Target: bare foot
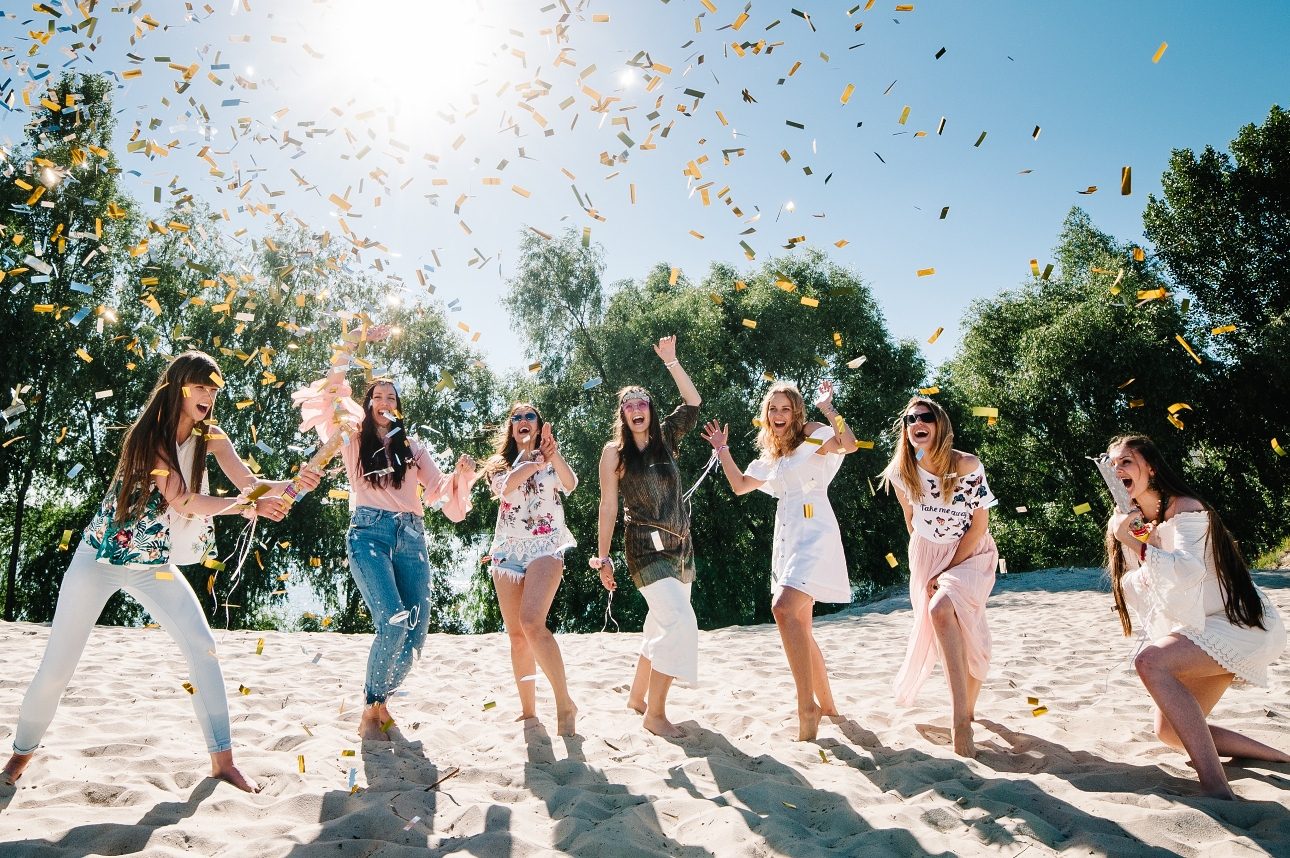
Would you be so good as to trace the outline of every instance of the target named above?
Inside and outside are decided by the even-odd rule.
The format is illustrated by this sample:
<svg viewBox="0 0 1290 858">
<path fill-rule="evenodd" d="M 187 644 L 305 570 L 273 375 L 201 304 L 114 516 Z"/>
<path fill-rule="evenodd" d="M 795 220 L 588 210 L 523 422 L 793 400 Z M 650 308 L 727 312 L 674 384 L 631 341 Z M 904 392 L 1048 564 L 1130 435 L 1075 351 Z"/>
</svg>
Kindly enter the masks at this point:
<svg viewBox="0 0 1290 858">
<path fill-rule="evenodd" d="M 967 724 L 955 725 L 951 730 L 952 742 L 955 753 L 962 757 L 975 758 L 976 750 L 973 740 L 973 731 L 972 722 L 968 720 Z"/>
<path fill-rule="evenodd" d="M 561 736 L 572 736 L 576 735 L 576 720 L 578 712 L 578 708 L 570 701 L 568 709 L 563 711 L 557 710 L 557 734 Z"/>
<path fill-rule="evenodd" d="M 14 786 L 33 757 L 35 752 L 27 754 L 13 754 L 0 773 L 0 785 Z"/>
<path fill-rule="evenodd" d="M 627 702 L 627 708 L 632 710 L 641 715 L 645 714 L 647 708 L 645 699 L 637 700 L 633 700 L 630 696 Z"/>
<path fill-rule="evenodd" d="M 386 732 L 387 727 L 382 729 L 385 724 L 390 722 L 382 722 L 378 720 L 379 716 L 373 717 L 368 717 L 366 713 L 361 720 L 358 730 L 359 735 L 362 740 L 367 740 L 387 742 L 392 741 Z"/>
<path fill-rule="evenodd" d="M 834 705 L 829 707 L 821 707 L 821 717 L 826 717 L 837 718 L 842 717 Z"/>
<path fill-rule="evenodd" d="M 813 702 L 806 707 L 799 709 L 799 736 L 798 741 L 813 741 L 817 736 L 819 723 L 821 719 L 821 708 Z"/>
<path fill-rule="evenodd" d="M 651 715 L 646 714 L 643 723 L 644 728 L 655 735 L 666 738 L 683 738 L 686 734 L 663 716 Z"/>
<path fill-rule="evenodd" d="M 211 776 L 217 779 L 222 780 L 243 791 L 250 793 L 258 793 L 261 789 L 255 781 L 242 773 L 233 762 L 231 750 L 217 753 L 211 754 L 212 767 Z"/>
<path fill-rule="evenodd" d="M 1201 797 L 1209 798 L 1228 801 L 1237 801 L 1238 797 L 1228 788 L 1217 791 L 1202 791 Z"/>
<path fill-rule="evenodd" d="M 536 713 L 522 713 L 515 719 L 515 722 L 521 722 L 537 718 Z"/>
</svg>

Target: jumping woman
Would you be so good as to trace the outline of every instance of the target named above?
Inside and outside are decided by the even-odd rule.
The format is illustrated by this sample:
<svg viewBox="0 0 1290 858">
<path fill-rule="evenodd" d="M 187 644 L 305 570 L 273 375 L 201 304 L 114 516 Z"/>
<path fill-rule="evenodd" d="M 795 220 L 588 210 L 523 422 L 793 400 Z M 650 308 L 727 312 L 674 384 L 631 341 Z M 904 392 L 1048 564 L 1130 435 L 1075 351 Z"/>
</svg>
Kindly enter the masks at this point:
<svg viewBox="0 0 1290 858">
<path fill-rule="evenodd" d="M 1267 686 L 1267 667 L 1279 657 L 1286 645 L 1286 631 L 1278 610 L 1254 584 L 1237 545 L 1214 508 L 1199 497 L 1165 461 L 1157 447 L 1144 435 L 1115 438 L 1107 449 L 1116 471 L 1142 515 L 1152 523 L 1145 542 L 1134 536 L 1131 526 L 1136 514 L 1115 514 L 1108 524 L 1107 543 L 1115 603 L 1126 637 L 1133 634 L 1130 610 L 1144 627 L 1147 643 L 1135 657 L 1135 668 L 1156 705 L 1155 731 L 1162 743 L 1187 752 L 1205 796 L 1235 800 L 1219 757 L 1236 757 L 1287 763 L 1290 755 L 1225 728 L 1208 724 L 1205 719 L 1231 684 Z"/>
<path fill-rule="evenodd" d="M 577 486 L 578 479 L 560 453 L 549 424 L 543 422 L 536 408 L 528 403 L 515 403 L 501 433 L 495 455 L 486 463 L 483 474 L 499 504 L 495 535 L 490 548 L 492 577 L 511 646 L 511 660 L 522 708 L 518 721 L 536 717 L 536 670 L 539 663 L 556 697 L 558 735 L 574 736 L 577 710 L 567 691 L 565 671 L 558 643 L 546 624 L 547 615 L 562 578 L 564 552 L 577 544 L 566 528 L 561 493 L 568 494 Z"/>
<path fill-rule="evenodd" d="M 627 386 L 618 393 L 619 413 L 614 440 L 604 446 L 599 466 L 601 493 L 598 534 L 598 556 L 589 560 L 590 567 L 599 570 L 602 584 L 611 592 L 617 588 L 609 553 L 618 513 L 618 495 L 622 493 L 625 528 L 624 547 L 629 573 L 648 605 L 638 663 L 627 706 L 644 715 L 644 728 L 660 736 L 678 738 L 686 735 L 666 718 L 666 696 L 675 677 L 694 685 L 698 681 L 697 620 L 689 599 L 695 572 L 688 513 L 682 499 L 681 477 L 675 459 L 682 436 L 696 426 L 701 396 L 675 356 L 676 338 L 669 335 L 653 347 L 667 367 L 684 401 L 661 422 L 651 396 L 643 387 Z"/>
<path fill-rule="evenodd" d="M 777 498 L 771 574 L 772 609 L 798 693 L 799 741 L 815 740 L 821 716 L 838 716 L 828 679 L 824 658 L 811 632 L 814 602 L 850 603 L 852 596 L 839 526 L 828 499 L 827 488 L 840 467 L 845 454 L 858 450 L 855 437 L 832 405 L 833 386 L 825 380 L 815 405 L 832 425 L 841 428 L 841 438 L 831 425 L 806 421 L 804 398 L 792 382 L 775 382 L 762 399 L 757 444 L 761 455 L 742 473 L 728 449 L 729 429 L 713 421 L 706 425 L 703 437 L 711 443 L 736 496 L 759 489 Z"/>
<path fill-rule="evenodd" d="M 395 722 L 388 708 L 388 698 L 405 679 L 424 643 L 429 621 L 430 571 L 423 527 L 425 507 L 442 503 L 442 512 L 452 521 L 461 521 L 470 509 L 469 490 L 475 474 L 472 458 L 462 455 L 452 476 L 443 475 L 425 448 L 406 434 L 399 393 L 391 380 L 377 378 L 366 387 L 361 406 L 353 401 L 346 375 L 359 337 L 344 338 L 345 353 L 337 355 L 329 375 L 292 395 L 305 416 L 299 431 L 315 428 L 324 443 L 341 427 L 335 415 L 343 411 L 358 434 L 341 452 L 355 504 L 346 540 L 350 572 L 370 612 L 376 631 L 367 664 L 364 708 L 358 731 L 362 740 L 389 741 L 388 731 Z M 385 325 L 366 328 L 366 342 L 380 341 L 391 332 Z"/>
<path fill-rule="evenodd" d="M 976 701 L 989 668 L 991 641 L 984 607 L 994 583 L 999 552 L 989 531 L 989 508 L 998 503 L 988 488 L 983 464 L 974 456 L 952 449 L 953 430 L 949 417 L 936 401 L 917 395 L 911 399 L 896 422 L 897 447 L 884 475 L 884 484 L 895 486 L 909 530 L 910 591 L 914 620 L 905 660 L 893 684 L 898 705 L 911 706 L 938 659 L 942 662 L 951 694 L 953 748 L 959 756 L 976 756 L 972 735 Z"/>
<path fill-rule="evenodd" d="M 222 380 L 216 360 L 197 350 L 176 357 L 159 378 L 142 413 L 128 431 L 110 489 L 75 552 L 62 581 L 46 650 L 21 706 L 11 757 L 3 770 L 3 780 L 13 785 L 31 760 L 55 714 L 61 695 L 73 674 L 94 625 L 108 599 L 120 589 L 133 596 L 173 639 L 187 660 L 192 703 L 212 761 L 212 776 L 250 793 L 259 787 L 234 765 L 227 699 L 216 643 L 198 599 L 178 566 L 202 561 L 214 537 L 211 516 L 237 513 L 280 521 L 287 509 L 279 497 L 263 497 L 253 502 L 208 495 L 206 456 L 212 452 L 226 476 L 243 494 L 260 483 L 238 456 L 227 436 L 210 419 Z M 308 468 L 300 477 L 304 489 L 316 488 L 321 474 Z M 290 482 L 264 482 L 279 494 Z"/>
</svg>

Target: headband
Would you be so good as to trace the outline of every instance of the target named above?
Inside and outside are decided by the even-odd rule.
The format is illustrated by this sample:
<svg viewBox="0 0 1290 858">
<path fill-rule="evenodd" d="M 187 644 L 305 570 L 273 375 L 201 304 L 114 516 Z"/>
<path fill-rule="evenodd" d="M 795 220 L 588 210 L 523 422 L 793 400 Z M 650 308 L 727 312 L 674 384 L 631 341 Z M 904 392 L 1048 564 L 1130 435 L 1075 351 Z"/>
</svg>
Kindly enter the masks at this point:
<svg viewBox="0 0 1290 858">
<path fill-rule="evenodd" d="M 639 400 L 649 403 L 651 400 L 649 394 L 643 390 L 632 390 L 625 394 L 620 402 L 620 406 L 625 404 L 630 401 Z"/>
</svg>

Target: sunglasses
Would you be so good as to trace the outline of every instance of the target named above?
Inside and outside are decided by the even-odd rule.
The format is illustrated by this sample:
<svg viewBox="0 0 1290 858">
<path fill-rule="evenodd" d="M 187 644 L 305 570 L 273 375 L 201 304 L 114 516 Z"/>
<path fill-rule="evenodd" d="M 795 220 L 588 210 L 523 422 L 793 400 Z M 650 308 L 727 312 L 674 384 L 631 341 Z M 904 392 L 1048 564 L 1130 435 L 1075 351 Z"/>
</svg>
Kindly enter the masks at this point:
<svg viewBox="0 0 1290 858">
<path fill-rule="evenodd" d="M 917 413 L 904 415 L 904 423 L 907 425 L 913 425 L 919 422 L 930 424 L 936 423 L 936 416 L 931 412 L 921 412 Z"/>
<path fill-rule="evenodd" d="M 525 421 L 535 421 L 539 415 L 533 412 L 527 412 L 522 414 L 514 414 L 510 417 L 511 423 L 519 423 Z"/>
</svg>

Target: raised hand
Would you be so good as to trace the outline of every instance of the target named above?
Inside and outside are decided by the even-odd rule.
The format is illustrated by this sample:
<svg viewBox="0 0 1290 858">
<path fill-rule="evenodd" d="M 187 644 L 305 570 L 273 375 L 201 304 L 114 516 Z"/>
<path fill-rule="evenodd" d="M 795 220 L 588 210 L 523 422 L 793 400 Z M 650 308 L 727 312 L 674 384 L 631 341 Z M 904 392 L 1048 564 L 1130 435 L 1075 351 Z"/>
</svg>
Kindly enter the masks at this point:
<svg viewBox="0 0 1290 858">
<path fill-rule="evenodd" d="M 820 386 L 818 395 L 814 403 L 817 409 L 823 413 L 827 413 L 833 409 L 832 403 L 834 390 L 833 383 L 826 379 Z"/>
<path fill-rule="evenodd" d="M 657 355 L 666 363 L 670 363 L 676 359 L 676 339 L 675 335 L 665 337 L 661 338 L 658 344 L 653 346 Z"/>
<path fill-rule="evenodd" d="M 474 474 L 475 470 L 475 463 L 472 457 L 466 454 L 462 454 L 457 461 L 455 471 L 460 474 L 469 476 Z"/>
<path fill-rule="evenodd" d="M 723 428 L 718 421 L 712 420 L 704 426 L 701 436 L 711 444 L 714 450 L 727 445 L 728 437 L 728 424 Z"/>
<path fill-rule="evenodd" d="M 558 447 L 553 435 L 550 423 L 544 423 L 539 439 L 539 449 L 543 458 L 548 461 L 554 459 L 558 454 Z"/>
<path fill-rule="evenodd" d="M 378 342 L 388 337 L 392 332 L 391 326 L 384 324 L 377 324 L 367 328 L 366 335 L 366 341 L 371 342 Z"/>
</svg>

